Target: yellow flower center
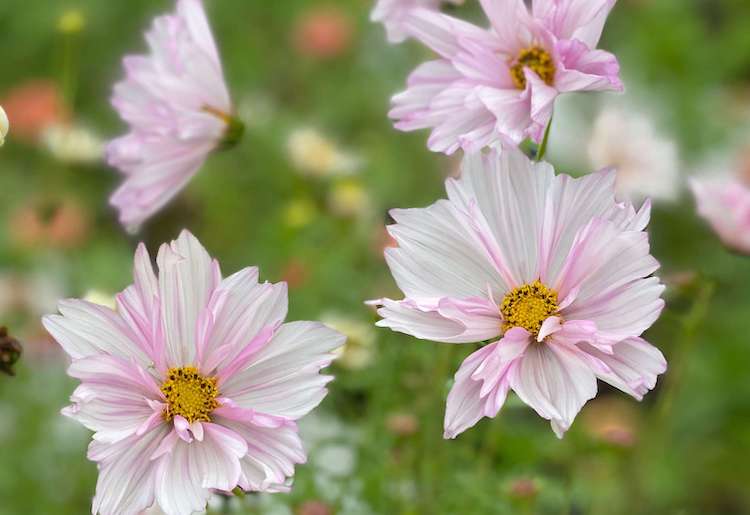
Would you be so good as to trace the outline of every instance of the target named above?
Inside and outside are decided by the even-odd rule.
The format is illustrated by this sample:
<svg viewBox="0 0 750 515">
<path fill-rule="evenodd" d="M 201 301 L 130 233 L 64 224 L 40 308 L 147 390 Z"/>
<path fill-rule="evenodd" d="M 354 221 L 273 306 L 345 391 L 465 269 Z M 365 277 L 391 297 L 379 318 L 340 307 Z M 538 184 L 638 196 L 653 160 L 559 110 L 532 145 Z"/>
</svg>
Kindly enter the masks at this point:
<svg viewBox="0 0 750 515">
<path fill-rule="evenodd" d="M 526 78 L 524 74 L 524 69 L 528 68 L 534 72 L 548 85 L 552 85 L 554 81 L 556 69 L 552 58 L 548 52 L 539 46 L 535 46 L 522 49 L 518 57 L 512 65 L 510 69 L 512 79 L 515 86 L 519 89 L 523 90 L 526 86 Z"/>
<path fill-rule="evenodd" d="M 532 283 L 523 285 L 512 290 L 504 297 L 500 309 L 503 320 L 503 331 L 516 327 L 522 327 L 534 335 L 538 334 L 545 319 L 556 314 L 558 310 L 558 297 L 556 291 L 548 288 L 538 280 Z"/>
<path fill-rule="evenodd" d="M 176 416 L 182 416 L 190 423 L 197 421 L 211 422 L 210 413 L 220 405 L 216 399 L 218 395 L 217 379 L 213 377 L 208 378 L 201 375 L 195 367 L 170 368 L 167 375 L 168 379 L 161 385 L 160 389 L 164 394 L 168 402 L 168 406 L 164 413 L 165 419 L 170 421 Z"/>
</svg>

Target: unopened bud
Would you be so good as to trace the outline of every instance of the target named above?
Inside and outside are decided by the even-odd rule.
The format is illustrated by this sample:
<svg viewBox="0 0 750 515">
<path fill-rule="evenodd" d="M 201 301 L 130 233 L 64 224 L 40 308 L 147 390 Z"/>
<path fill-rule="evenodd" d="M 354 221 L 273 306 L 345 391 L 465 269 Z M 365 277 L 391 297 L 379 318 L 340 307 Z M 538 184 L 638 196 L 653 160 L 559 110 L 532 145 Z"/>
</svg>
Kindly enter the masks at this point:
<svg viewBox="0 0 750 515">
<path fill-rule="evenodd" d="M 22 349 L 19 342 L 8 334 L 7 328 L 3 327 L 0 327 L 0 372 L 13 376 L 14 375 L 13 366 L 20 358 L 22 353 Z"/>
</svg>

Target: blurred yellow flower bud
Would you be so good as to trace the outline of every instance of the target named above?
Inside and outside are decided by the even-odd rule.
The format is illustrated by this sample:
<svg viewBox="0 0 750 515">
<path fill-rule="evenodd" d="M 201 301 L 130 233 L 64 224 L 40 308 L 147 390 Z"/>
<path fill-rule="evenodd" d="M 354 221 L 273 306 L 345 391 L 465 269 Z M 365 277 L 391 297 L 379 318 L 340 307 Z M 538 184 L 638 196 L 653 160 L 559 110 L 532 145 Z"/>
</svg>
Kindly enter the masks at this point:
<svg viewBox="0 0 750 515">
<path fill-rule="evenodd" d="M 86 22 L 84 14 L 79 9 L 69 9 L 61 15 L 58 21 L 58 30 L 64 34 L 74 34 L 82 31 Z"/>
<path fill-rule="evenodd" d="M 317 215 L 317 209 L 314 203 L 310 200 L 306 198 L 298 198 L 292 200 L 286 205 L 284 213 L 284 221 L 287 226 L 295 229 L 303 227 L 307 225 L 314 220 Z"/>
<path fill-rule="evenodd" d="M 357 181 L 348 180 L 336 183 L 331 189 L 328 200 L 330 209 L 333 214 L 344 217 L 351 217 L 366 214 L 370 207 L 370 199 L 368 194 L 364 187 Z"/>
</svg>

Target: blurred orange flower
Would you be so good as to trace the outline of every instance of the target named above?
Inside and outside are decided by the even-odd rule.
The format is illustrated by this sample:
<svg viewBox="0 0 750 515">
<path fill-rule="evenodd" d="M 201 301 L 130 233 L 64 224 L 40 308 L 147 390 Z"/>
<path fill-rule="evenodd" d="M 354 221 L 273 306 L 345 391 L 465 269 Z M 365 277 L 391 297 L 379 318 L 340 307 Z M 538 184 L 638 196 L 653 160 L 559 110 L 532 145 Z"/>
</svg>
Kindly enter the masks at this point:
<svg viewBox="0 0 750 515">
<path fill-rule="evenodd" d="M 27 142 L 36 142 L 48 127 L 65 122 L 69 117 L 69 113 L 64 103 L 60 90 L 52 80 L 38 79 L 24 82 L 6 93 L 1 103 L 4 107 L 13 129 L 14 137 Z"/>
<path fill-rule="evenodd" d="M 339 9 L 334 7 L 320 7 L 304 12 L 293 29 L 293 45 L 300 54 L 317 59 L 329 59 L 337 57 L 343 54 L 350 48 L 354 32 L 352 20 Z"/>
</svg>

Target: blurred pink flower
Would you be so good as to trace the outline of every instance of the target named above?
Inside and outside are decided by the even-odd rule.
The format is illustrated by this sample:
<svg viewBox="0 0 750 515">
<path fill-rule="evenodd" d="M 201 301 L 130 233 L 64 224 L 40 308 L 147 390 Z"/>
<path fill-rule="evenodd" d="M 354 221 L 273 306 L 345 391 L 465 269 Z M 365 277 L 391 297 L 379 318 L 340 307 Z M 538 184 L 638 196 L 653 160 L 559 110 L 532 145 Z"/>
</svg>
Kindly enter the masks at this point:
<svg viewBox="0 0 750 515">
<path fill-rule="evenodd" d="M 729 248 L 743 254 L 750 255 L 750 187 L 740 178 L 734 178 L 728 177 L 718 178 L 693 179 L 689 182 L 696 199 L 698 213 L 708 222 L 724 244 Z"/>
<path fill-rule="evenodd" d="M 317 8 L 305 12 L 297 22 L 293 30 L 293 43 L 297 51 L 303 55 L 320 59 L 328 59 L 337 57 L 343 54 L 350 48 L 354 30 L 352 20 L 343 12 L 337 8 L 330 6 L 329 7 Z"/>
<path fill-rule="evenodd" d="M 117 296 L 117 310 L 80 300 L 60 300 L 60 315 L 45 316 L 44 325 L 73 360 L 68 374 L 81 381 L 64 413 L 96 433 L 87 456 L 98 464 L 99 477 L 92 511 L 103 515 L 138 512 L 156 503 L 168 515 L 187 514 L 204 509 L 212 490 L 231 491 L 238 486 L 244 490 L 271 491 L 288 490 L 287 478 L 294 474 L 294 465 L 306 460 L 295 421 L 313 409 L 325 397 L 330 377 L 318 373 L 333 360 L 333 351 L 343 343 L 343 336 L 317 322 L 283 322 L 287 314 L 287 285 L 258 283 L 258 268 L 246 268 L 223 280 L 218 262 L 212 259 L 194 236 L 185 230 L 176 241 L 161 246 L 157 257 L 158 275 L 154 273 L 148 252 L 141 244 L 135 254 L 134 283 Z"/>
<path fill-rule="evenodd" d="M 238 123 L 230 115 L 232 107 L 223 75 L 221 61 L 204 10 L 202 0 L 177 0 L 176 13 L 157 17 L 146 37 L 151 53 L 147 55 L 129 56 L 123 60 L 126 79 L 115 85 L 112 103 L 129 127 L 131 132 L 109 143 L 107 151 L 109 164 L 119 169 L 125 177 L 125 181 L 111 198 L 111 202 L 119 211 L 121 222 L 132 232 L 170 201 L 202 167 L 209 153 L 216 149 L 225 138 L 233 137 Z"/>
<path fill-rule="evenodd" d="M 597 394 L 597 377 L 638 399 L 655 386 L 657 376 L 667 368 L 662 353 L 639 336 L 657 320 L 665 303 L 660 297 L 664 288 L 653 274 L 660 265 L 649 253 L 648 235 L 644 230 L 650 218 L 650 204 L 637 211 L 629 203 L 617 204 L 614 197 L 615 172 L 600 172 L 576 180 L 564 175 L 556 176 L 548 163 L 533 163 L 515 147 L 466 157 L 461 180 L 447 179 L 448 198 L 425 209 L 394 210 L 391 214 L 397 223 L 388 228 L 400 246 L 386 250 L 386 258 L 395 280 L 407 298 L 397 301 L 386 299 L 376 300 L 382 320 L 377 325 L 425 339 L 455 344 L 495 340 L 468 356 L 459 369 L 446 403 L 445 438 L 453 438 L 485 416 L 494 417 L 502 406 L 510 388 L 542 417 L 550 420 L 555 433 L 561 438 L 583 405 Z"/>
<path fill-rule="evenodd" d="M 390 43 L 399 43 L 404 41 L 409 35 L 405 27 L 405 23 L 410 13 L 415 9 L 420 7 L 435 10 L 443 3 L 450 3 L 454 5 L 462 5 L 465 0 L 378 0 L 371 14 L 371 21 L 383 23 Z"/>
<path fill-rule="evenodd" d="M 407 90 L 393 97 L 390 115 L 398 130 L 409 131 L 428 128 L 433 130 L 427 144 L 430 150 L 450 154 L 461 148 L 470 152 L 504 140 L 517 144 L 528 137 L 539 143 L 552 114 L 555 99 L 559 94 L 578 91 L 622 90 L 617 59 L 611 53 L 596 49 L 606 19 L 616 0 L 536 0 L 530 13 L 522 0 L 479 0 L 493 27 L 486 30 L 449 16 L 427 9 L 415 9 L 406 20 L 406 31 L 438 53 L 439 58 L 420 65 L 409 78 Z"/>
<path fill-rule="evenodd" d="M 638 426 L 638 414 L 632 405 L 621 400 L 606 396 L 590 402 L 583 415 L 583 425 L 587 433 L 596 440 L 619 447 L 631 447 L 637 442 Z"/>
<path fill-rule="evenodd" d="M 66 122 L 69 118 L 69 113 L 66 107 L 59 89 L 53 81 L 44 79 L 29 81 L 21 84 L 9 91 L 0 102 L 3 106 L 12 125 L 14 138 L 30 142 L 37 142 L 46 129 L 50 126 Z"/>
</svg>

